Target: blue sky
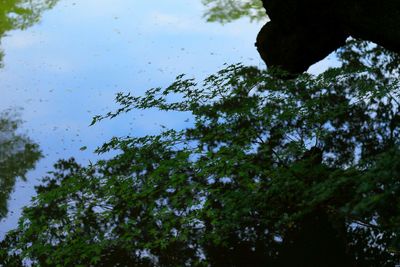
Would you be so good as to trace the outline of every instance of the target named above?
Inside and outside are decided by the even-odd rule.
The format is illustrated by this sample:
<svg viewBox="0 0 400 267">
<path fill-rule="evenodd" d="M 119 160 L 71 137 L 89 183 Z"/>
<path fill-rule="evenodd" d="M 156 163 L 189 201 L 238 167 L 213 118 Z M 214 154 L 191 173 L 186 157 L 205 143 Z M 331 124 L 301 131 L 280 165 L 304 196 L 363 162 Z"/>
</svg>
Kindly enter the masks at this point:
<svg viewBox="0 0 400 267">
<path fill-rule="evenodd" d="M 15 226 L 22 206 L 27 205 L 34 193 L 33 186 L 50 170 L 56 159 L 74 157 L 82 164 L 95 159 L 92 151 L 112 136 L 131 135 L 142 135 L 160 131 L 160 124 L 178 128 L 184 127 L 187 114 L 170 114 L 153 111 L 132 113 L 117 119 L 89 127 L 93 115 L 102 114 L 115 108 L 114 95 L 120 91 L 141 94 L 148 88 L 170 85 L 178 74 L 184 73 L 199 80 L 221 68 L 224 63 L 242 63 L 265 68 L 254 46 L 255 38 L 263 23 L 251 23 L 245 19 L 225 25 L 206 23 L 202 15 L 205 9 L 200 0 L 89 0 L 79 1 L 61 0 L 55 8 L 44 13 L 40 23 L 24 31 L 12 31 L 0 43 L 5 52 L 4 68 L 0 70 L 0 111 L 12 107 L 22 107 L 23 130 L 40 145 L 46 157 L 40 161 L 36 169 L 28 174 L 29 182 L 19 182 L 10 202 L 11 215 L 0 223 L 0 236 Z M 332 58 L 314 66 L 309 70 L 315 73 L 336 62 Z M 79 151 L 83 145 L 89 148 L 85 151 Z"/>
</svg>

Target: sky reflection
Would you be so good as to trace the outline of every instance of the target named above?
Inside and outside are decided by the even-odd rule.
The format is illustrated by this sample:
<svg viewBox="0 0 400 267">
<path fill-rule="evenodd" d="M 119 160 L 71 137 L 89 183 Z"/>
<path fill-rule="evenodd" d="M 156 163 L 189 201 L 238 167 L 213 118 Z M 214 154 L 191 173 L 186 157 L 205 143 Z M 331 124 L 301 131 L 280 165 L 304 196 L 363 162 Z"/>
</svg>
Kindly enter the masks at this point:
<svg viewBox="0 0 400 267">
<path fill-rule="evenodd" d="M 204 9 L 201 2 L 177 0 L 162 1 L 88 0 L 78 2 L 70 1 L 61 1 L 51 10 L 44 13 L 40 23 L 24 31 L 17 30 L 8 33 L 1 43 L 5 53 L 3 61 L 5 67 L 0 70 L 0 110 L 22 106 L 23 129 L 35 142 L 39 143 L 45 157 L 28 176 L 28 182 L 18 182 L 9 207 L 13 212 L 0 223 L 0 237 L 16 224 L 22 206 L 26 205 L 34 194 L 34 186 L 50 170 L 57 159 L 75 157 L 78 162 L 86 163 L 97 158 L 91 151 L 113 136 L 152 134 L 161 130 L 160 124 L 176 128 L 184 127 L 189 114 L 163 113 L 152 111 L 136 111 L 112 121 L 105 121 L 89 128 L 92 116 L 115 109 L 114 95 L 120 91 L 141 94 L 148 88 L 169 85 L 177 75 L 184 73 L 199 80 L 221 68 L 224 63 L 241 63 L 264 67 L 254 46 L 254 41 L 261 24 L 243 20 L 224 25 L 206 23 L 202 16 Z M 82 151 L 84 145 L 87 149 Z"/>
</svg>

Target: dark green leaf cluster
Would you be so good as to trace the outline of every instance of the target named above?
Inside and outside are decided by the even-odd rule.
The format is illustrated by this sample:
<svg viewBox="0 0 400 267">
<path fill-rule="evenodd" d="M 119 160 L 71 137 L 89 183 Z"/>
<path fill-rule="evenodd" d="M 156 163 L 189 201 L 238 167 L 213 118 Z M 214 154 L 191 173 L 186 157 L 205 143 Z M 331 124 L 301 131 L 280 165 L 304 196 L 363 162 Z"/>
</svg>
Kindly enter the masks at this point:
<svg viewBox="0 0 400 267">
<path fill-rule="evenodd" d="M 12 111 L 8 111 L 0 113 L 0 219 L 4 218 L 8 212 L 8 208 L 7 204 L 11 193 L 18 178 L 25 180 L 25 176 L 28 171 L 34 168 L 35 164 L 41 157 L 41 153 L 37 144 L 36 144 L 25 135 L 18 132 L 21 122 L 16 116 L 18 115 Z"/>
<path fill-rule="evenodd" d="M 182 75 L 167 89 L 156 88 L 148 90 L 143 97 L 119 93 L 117 100 L 121 107 L 115 112 L 95 117 L 93 123 L 136 109 L 156 108 L 167 111 L 192 112 L 195 121 L 192 127 L 179 131 L 166 129 L 159 135 L 139 137 L 114 138 L 98 149 L 98 153 L 117 151 L 116 157 L 83 167 L 71 159 L 57 162 L 56 170 L 44 179 L 32 204 L 25 209 L 17 229 L 9 233 L 1 246 L 7 250 L 0 258 L 11 266 L 27 259 L 38 266 L 290 266 L 393 266 L 399 258 L 400 201 L 399 95 L 396 79 L 377 79 L 377 69 L 365 65 L 352 72 L 346 64 L 342 68 L 329 70 L 317 76 L 303 75 L 294 80 L 284 81 L 275 78 L 277 70 L 262 71 L 256 68 L 232 65 L 209 77 L 201 84 Z"/>
</svg>

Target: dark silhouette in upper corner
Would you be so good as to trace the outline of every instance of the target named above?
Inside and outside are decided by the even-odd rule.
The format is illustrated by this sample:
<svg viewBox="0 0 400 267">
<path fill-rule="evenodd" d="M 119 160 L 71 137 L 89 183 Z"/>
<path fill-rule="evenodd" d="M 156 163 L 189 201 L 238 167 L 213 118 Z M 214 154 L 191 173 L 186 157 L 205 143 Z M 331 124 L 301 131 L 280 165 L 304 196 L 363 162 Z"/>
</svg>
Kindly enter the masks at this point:
<svg viewBox="0 0 400 267">
<path fill-rule="evenodd" d="M 337 49 L 344 45 L 347 38 L 352 37 L 374 42 L 394 52 L 400 52 L 400 0 L 383 0 L 379 1 L 365 0 L 262 0 L 262 1 L 270 20 L 261 30 L 258 35 L 256 45 L 262 58 L 269 67 L 279 67 L 283 70 L 295 75 L 303 73 L 313 64 L 321 60 Z"/>
</svg>

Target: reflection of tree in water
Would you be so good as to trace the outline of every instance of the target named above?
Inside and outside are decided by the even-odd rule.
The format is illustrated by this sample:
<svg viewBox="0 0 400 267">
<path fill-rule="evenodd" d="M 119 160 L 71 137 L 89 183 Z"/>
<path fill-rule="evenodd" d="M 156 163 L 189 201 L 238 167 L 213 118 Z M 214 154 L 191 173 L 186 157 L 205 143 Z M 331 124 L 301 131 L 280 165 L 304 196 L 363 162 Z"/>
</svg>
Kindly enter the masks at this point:
<svg viewBox="0 0 400 267">
<path fill-rule="evenodd" d="M 245 17 L 250 18 L 250 20 L 254 20 L 258 21 L 266 18 L 265 10 L 263 8 L 262 2 L 259 0 L 246 0 L 242 1 L 232 0 L 202 0 L 202 2 L 207 8 L 207 9 L 204 15 L 206 19 L 210 22 L 219 22 L 224 23 L 229 22 Z"/>
<path fill-rule="evenodd" d="M 39 21 L 42 12 L 53 7 L 59 0 L 4 0 L 0 2 L 1 7 L 0 10 L 0 38 L 3 38 L 8 31 L 19 29 L 25 29 L 30 26 Z M 1 62 L 4 53 L 0 50 L 0 60 Z"/>
<path fill-rule="evenodd" d="M 17 178 L 25 179 L 26 172 L 34 167 L 35 162 L 39 159 L 41 155 L 37 145 L 32 142 L 27 136 L 16 133 L 21 123 L 21 120 L 15 118 L 15 114 L 8 112 L 4 112 L 0 114 L 0 219 L 6 216 L 8 211 L 7 206 L 7 202 L 15 184 Z M 57 0 L 4 0 L 0 2 L 0 42 L 7 32 L 18 29 L 22 30 L 38 22 L 40 19 L 42 12 L 51 8 L 59 1 Z M 4 53 L 0 49 L 0 67 Z"/>
<path fill-rule="evenodd" d="M 0 114 L 0 219 L 6 216 L 8 211 L 7 204 L 10 194 L 14 187 L 17 178 L 26 179 L 25 176 L 28 170 L 33 169 L 35 164 L 41 156 L 38 145 L 34 143 L 26 136 L 17 132 L 22 120 L 17 119 L 15 113 L 11 112 L 4 112 Z"/>
<path fill-rule="evenodd" d="M 150 89 L 141 97 L 119 94 L 117 99 L 121 106 L 115 113 L 94 117 L 94 122 L 136 109 L 154 109 L 193 112 L 195 125 L 182 131 L 166 130 L 156 136 L 114 138 L 100 148 L 98 152 L 118 151 L 117 156 L 84 167 L 71 160 L 61 160 L 55 166 L 56 170 L 44 178 L 32 203 L 24 210 L 17 229 L 8 233 L 0 245 L 0 259 L 7 267 L 28 260 L 39 266 L 271 266 L 367 266 L 394 266 L 400 257 L 400 206 L 391 203 L 400 203 L 399 169 L 400 151 L 400 122 L 396 110 L 400 110 L 398 82 L 390 78 L 378 78 L 384 66 L 351 72 L 347 61 L 353 57 L 349 55 L 341 68 L 329 70 L 318 76 L 304 75 L 293 80 L 283 81 L 273 78 L 275 73 L 237 65 L 230 66 L 207 78 L 202 86 L 181 76 L 167 89 Z M 178 95 L 183 97 L 183 101 L 169 102 Z"/>
<path fill-rule="evenodd" d="M 100 148 L 97 152 L 119 151 L 115 158 L 82 167 L 73 160 L 61 160 L 55 165 L 56 170 L 43 179 L 43 184 L 37 187 L 37 195 L 29 207 L 25 208 L 17 229 L 8 233 L 0 246 L 0 264 L 20 266 L 24 259 L 41 266 L 326 266 L 394 266 L 400 257 L 400 205 L 399 167 L 400 155 L 400 97 L 397 78 L 399 73 L 398 55 L 353 39 L 337 53 L 342 66 L 315 77 L 306 74 L 293 80 L 283 81 L 274 78 L 275 73 L 249 67 L 231 66 L 206 79 L 203 86 L 181 77 L 164 91 L 159 88 L 148 90 L 143 97 L 119 94 L 117 100 L 123 106 L 115 113 L 95 117 L 94 122 L 135 109 L 154 109 L 190 112 L 194 115 L 195 125 L 182 131 L 166 130 L 156 136 L 114 138 Z M 176 94 L 185 96 L 181 102 L 171 103 L 166 99 L 176 99 Z"/>
</svg>

